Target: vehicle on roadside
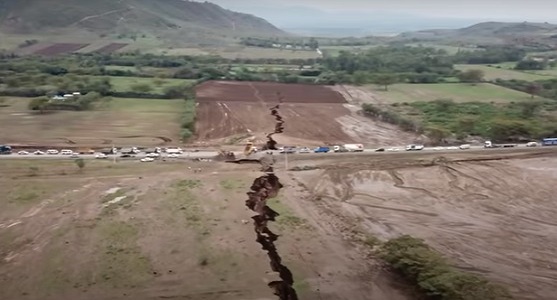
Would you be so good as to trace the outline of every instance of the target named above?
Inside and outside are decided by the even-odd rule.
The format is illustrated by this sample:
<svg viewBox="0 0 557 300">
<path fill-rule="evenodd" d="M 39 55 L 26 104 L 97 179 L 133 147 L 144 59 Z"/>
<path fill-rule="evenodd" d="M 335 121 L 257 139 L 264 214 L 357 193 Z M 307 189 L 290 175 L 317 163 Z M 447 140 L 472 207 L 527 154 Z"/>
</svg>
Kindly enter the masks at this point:
<svg viewBox="0 0 557 300">
<path fill-rule="evenodd" d="M 156 158 L 160 156 L 160 154 L 153 152 L 146 154 L 146 157 Z"/>
<path fill-rule="evenodd" d="M 431 149 L 437 151 L 445 150 L 447 148 L 443 147 L 437 146 L 439 147 L 435 147 Z"/>
<path fill-rule="evenodd" d="M 459 146 L 459 149 L 463 150 L 470 149 L 471 147 L 471 145 L 469 144 L 463 144 Z"/>
<path fill-rule="evenodd" d="M 153 162 L 154 160 L 155 159 L 150 157 L 146 157 L 141 159 L 140 158 L 140 162 Z"/>
<path fill-rule="evenodd" d="M 179 158 L 180 156 L 180 154 L 176 153 L 171 153 L 173 154 L 168 154 L 167 157 L 170 158 Z"/>
<path fill-rule="evenodd" d="M 325 146 L 320 146 L 322 147 L 318 147 L 314 149 L 314 153 L 327 153 L 331 150 L 330 148 Z"/>
<path fill-rule="evenodd" d="M 282 150 L 279 151 L 279 153 L 281 153 L 292 154 L 297 152 L 297 150 L 295 146 L 284 146 Z"/>
<path fill-rule="evenodd" d="M 378 148 L 374 151 L 377 152 L 385 152 L 385 148 Z"/>
<path fill-rule="evenodd" d="M 123 154 L 119 156 L 121 157 L 119 158 L 130 158 L 135 157 L 135 155 L 129 154 Z"/>
<path fill-rule="evenodd" d="M 450 150 L 456 150 L 461 149 L 459 147 L 455 146 L 450 146 L 445 149 Z"/>
<path fill-rule="evenodd" d="M 0 154 L 5 155 L 11 154 L 12 152 L 12 150 L 11 146 L 5 145 L 0 145 Z"/>
<path fill-rule="evenodd" d="M 23 151 L 23 150 L 16 153 L 19 155 L 29 155 L 29 152 L 27 151 Z"/>
<path fill-rule="evenodd" d="M 95 159 L 106 159 L 109 157 L 105 154 L 103 153 L 99 153 L 95 155 Z"/>
<path fill-rule="evenodd" d="M 518 145 L 514 144 L 495 144 L 488 140 L 484 142 L 484 148 L 502 148 L 500 147 L 506 148 L 515 147 Z"/>
<path fill-rule="evenodd" d="M 127 147 L 129 148 L 124 148 L 120 149 L 120 152 L 123 154 L 136 154 L 140 153 L 140 150 L 136 147 Z"/>
<path fill-rule="evenodd" d="M 170 147 L 165 150 L 165 152 L 168 154 L 181 154 L 185 151 L 179 147 Z"/>
<path fill-rule="evenodd" d="M 299 149 L 298 153 L 311 153 L 311 149 L 307 147 L 303 147 Z"/>
<path fill-rule="evenodd" d="M 417 151 L 425 149 L 423 145 L 411 144 L 412 145 L 407 145 L 405 150 L 408 151 Z"/>
<path fill-rule="evenodd" d="M 63 155 L 72 155 L 74 152 L 72 150 L 64 149 L 60 151 L 60 154 Z"/>
<path fill-rule="evenodd" d="M 91 155 L 95 153 L 95 150 L 88 148 L 81 148 L 77 150 L 76 153 L 81 154 L 85 154 L 83 155 L 87 154 Z"/>
<path fill-rule="evenodd" d="M 333 151 L 336 152 L 362 152 L 364 151 L 364 147 L 363 144 L 344 144 L 342 145 L 337 145 L 333 146 Z"/>
<path fill-rule="evenodd" d="M 32 153 L 35 155 L 45 155 L 45 152 L 44 152 L 40 150 L 37 150 Z"/>
<path fill-rule="evenodd" d="M 46 151 L 46 154 L 51 155 L 55 155 L 59 154 L 59 151 L 55 149 L 50 149 Z"/>
<path fill-rule="evenodd" d="M 79 154 L 77 153 L 72 153 L 70 156 L 70 158 L 79 158 Z"/>
<path fill-rule="evenodd" d="M 537 142 L 528 142 L 526 145 L 526 147 L 538 147 L 540 144 Z"/>
<path fill-rule="evenodd" d="M 557 138 L 544 138 L 542 141 L 542 145 L 545 146 L 557 146 Z"/>
<path fill-rule="evenodd" d="M 388 152 L 394 152 L 401 151 L 401 149 L 399 148 L 389 148 L 385 150 Z"/>
</svg>

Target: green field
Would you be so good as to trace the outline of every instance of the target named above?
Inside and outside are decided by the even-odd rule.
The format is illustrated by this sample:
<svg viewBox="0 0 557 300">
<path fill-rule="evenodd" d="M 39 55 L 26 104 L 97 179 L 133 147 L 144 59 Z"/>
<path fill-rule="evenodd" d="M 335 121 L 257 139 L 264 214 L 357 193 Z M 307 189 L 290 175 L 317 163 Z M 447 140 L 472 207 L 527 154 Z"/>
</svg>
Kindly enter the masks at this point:
<svg viewBox="0 0 557 300">
<path fill-rule="evenodd" d="M 41 114 L 28 110 L 27 106 L 31 98 L 4 97 L 4 102 L 0 109 L 0 125 L 3 129 L 0 133 L 0 140 L 12 144 L 37 144 L 58 145 L 69 139 L 78 144 L 97 146 L 105 145 L 107 141 L 121 145 L 137 144 L 156 145 L 162 141 L 156 137 L 165 137 L 175 141 L 179 140 L 180 128 L 180 121 L 186 106 L 185 100 L 114 98 L 109 102 L 101 104 L 97 109 L 88 111 L 56 111 L 51 113 Z"/>
<path fill-rule="evenodd" d="M 424 43 L 408 43 L 410 44 L 406 44 L 406 46 L 415 47 L 429 47 L 434 48 L 440 50 L 445 50 L 448 54 L 453 55 L 459 52 L 460 51 L 476 51 L 481 50 L 480 48 L 464 47 L 448 45 Z"/>
<path fill-rule="evenodd" d="M 504 63 L 502 64 L 498 64 L 499 68 L 495 66 L 479 65 L 469 65 L 463 64 L 459 65 L 455 65 L 455 69 L 462 71 L 472 70 L 470 69 L 482 70 L 485 74 L 485 80 L 494 80 L 498 79 L 509 80 L 514 79 L 519 80 L 532 81 L 549 79 L 548 76 L 541 73 L 546 71 L 521 71 L 513 70 L 515 63 Z M 557 75 L 557 70 L 553 71 Z"/>
<path fill-rule="evenodd" d="M 172 86 L 178 86 L 186 84 L 191 84 L 193 80 L 180 79 L 166 78 L 149 78 L 135 77 L 113 76 L 109 76 L 112 87 L 112 90 L 116 92 L 126 92 L 133 91 L 133 85 L 144 84 L 149 85 L 151 89 L 150 93 L 160 94 L 164 93 L 165 88 Z"/>
<path fill-rule="evenodd" d="M 381 100 L 390 103 L 414 102 L 421 101 L 431 101 L 439 99 L 451 99 L 456 102 L 505 102 L 529 100 L 530 96 L 524 93 L 487 83 L 482 83 L 474 85 L 462 83 L 446 83 L 444 84 L 396 84 L 389 87 L 388 91 L 374 85 L 366 86 L 367 90 L 372 90 L 377 97 Z"/>
</svg>

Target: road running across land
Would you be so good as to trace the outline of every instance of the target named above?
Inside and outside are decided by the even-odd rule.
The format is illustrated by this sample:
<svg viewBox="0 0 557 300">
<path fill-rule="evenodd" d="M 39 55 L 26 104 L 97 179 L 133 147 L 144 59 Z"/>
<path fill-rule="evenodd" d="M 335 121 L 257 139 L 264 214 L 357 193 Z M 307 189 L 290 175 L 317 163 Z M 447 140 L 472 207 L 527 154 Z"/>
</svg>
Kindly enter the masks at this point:
<svg viewBox="0 0 557 300">
<path fill-rule="evenodd" d="M 543 148 L 551 148 L 546 146 L 530 147 L 526 147 L 526 144 L 519 144 L 514 147 L 504 148 L 484 148 L 482 145 L 472 146 L 468 149 L 460 149 L 457 147 L 426 147 L 422 150 L 406 151 L 404 146 L 394 147 L 388 148 L 384 151 L 378 152 L 377 149 L 366 149 L 362 152 L 341 152 L 337 153 L 333 152 L 325 153 L 291 153 L 286 155 L 290 156 L 308 156 L 312 157 L 325 155 L 329 156 L 354 155 L 381 155 L 385 153 L 407 155 L 414 153 L 421 153 L 425 152 L 432 153 L 445 153 L 466 152 L 489 151 L 497 150 L 504 151 L 511 151 L 519 149 L 526 150 L 528 149 L 533 150 Z M 186 151 L 177 157 L 170 157 L 165 153 L 154 159 L 161 159 L 165 158 L 172 159 L 211 159 L 218 155 L 218 151 L 209 151 L 199 150 L 201 151 L 191 152 Z M 32 152 L 27 155 L 18 155 L 16 152 L 9 155 L 0 155 L 0 159 L 53 159 L 68 160 L 77 158 L 69 155 L 63 155 L 59 154 L 53 155 L 46 154 L 42 155 L 34 155 Z M 149 156 L 145 153 L 139 153 L 128 157 L 121 157 L 121 154 L 107 155 L 107 159 L 130 160 L 138 160 Z M 79 154 L 78 158 L 91 159 L 95 159 L 97 154 Z M 276 155 L 285 155 L 278 150 L 268 151 Z M 238 158 L 244 155 L 242 151 L 235 151 L 234 153 Z"/>
</svg>

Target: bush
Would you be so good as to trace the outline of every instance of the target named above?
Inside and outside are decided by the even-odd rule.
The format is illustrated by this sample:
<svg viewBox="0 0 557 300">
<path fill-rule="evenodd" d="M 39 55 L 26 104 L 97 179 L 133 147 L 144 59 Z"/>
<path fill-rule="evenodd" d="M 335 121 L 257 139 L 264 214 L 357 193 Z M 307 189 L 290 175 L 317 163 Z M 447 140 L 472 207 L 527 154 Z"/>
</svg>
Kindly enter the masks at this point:
<svg viewBox="0 0 557 300">
<path fill-rule="evenodd" d="M 423 240 L 414 238 L 410 236 L 406 235 L 389 241 L 382 246 L 380 250 L 380 256 L 396 270 L 409 280 L 417 285 L 430 299 L 451 300 L 486 300 L 511 299 L 509 293 L 501 287 L 491 284 L 487 280 L 476 275 L 464 273 L 449 265 L 445 258 L 425 244 Z"/>
</svg>

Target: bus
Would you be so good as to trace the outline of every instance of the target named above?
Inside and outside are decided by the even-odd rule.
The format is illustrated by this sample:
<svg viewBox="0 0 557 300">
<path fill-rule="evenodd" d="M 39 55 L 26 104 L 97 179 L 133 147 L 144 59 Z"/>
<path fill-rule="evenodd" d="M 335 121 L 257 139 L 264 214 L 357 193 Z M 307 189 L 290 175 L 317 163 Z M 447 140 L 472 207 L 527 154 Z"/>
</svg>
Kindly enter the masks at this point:
<svg viewBox="0 0 557 300">
<path fill-rule="evenodd" d="M 557 138 L 544 138 L 542 141 L 542 145 L 545 146 L 557 146 Z"/>
</svg>

